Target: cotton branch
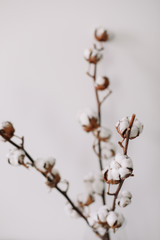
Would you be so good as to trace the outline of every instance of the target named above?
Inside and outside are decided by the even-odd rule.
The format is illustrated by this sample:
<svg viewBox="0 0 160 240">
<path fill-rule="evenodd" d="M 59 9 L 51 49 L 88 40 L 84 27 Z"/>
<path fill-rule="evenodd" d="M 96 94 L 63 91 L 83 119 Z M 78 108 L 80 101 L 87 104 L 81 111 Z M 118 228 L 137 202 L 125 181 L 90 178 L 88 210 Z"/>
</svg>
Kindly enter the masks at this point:
<svg viewBox="0 0 160 240">
<path fill-rule="evenodd" d="M 125 148 L 124 146 L 123 151 L 124 155 L 127 155 L 127 153 L 129 141 L 131 129 L 133 125 L 135 117 L 135 114 L 133 114 L 131 120 L 129 124 L 129 126 L 126 133 L 126 137 Z M 113 212 L 114 211 L 116 206 L 116 200 L 118 196 L 119 192 L 120 191 L 123 184 L 124 180 L 121 180 L 115 193 L 113 194 L 114 196 L 112 208 Z"/>
</svg>

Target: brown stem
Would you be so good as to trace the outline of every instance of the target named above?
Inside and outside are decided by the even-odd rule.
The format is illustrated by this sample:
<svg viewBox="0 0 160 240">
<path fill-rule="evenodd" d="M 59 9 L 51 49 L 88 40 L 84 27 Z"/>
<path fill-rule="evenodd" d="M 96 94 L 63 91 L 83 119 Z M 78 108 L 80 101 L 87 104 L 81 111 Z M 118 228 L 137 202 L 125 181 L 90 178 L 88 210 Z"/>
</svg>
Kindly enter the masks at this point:
<svg viewBox="0 0 160 240">
<path fill-rule="evenodd" d="M 125 147 L 123 147 L 123 154 L 126 155 L 127 155 L 127 153 L 129 141 L 131 129 L 132 128 L 135 117 L 135 114 L 133 114 L 131 120 L 129 124 L 129 126 L 127 130 L 126 135 Z M 116 200 L 118 196 L 120 190 L 123 184 L 124 180 L 121 179 L 121 180 L 115 193 L 113 201 L 112 210 L 113 211 L 115 210 L 116 204 Z"/>
</svg>

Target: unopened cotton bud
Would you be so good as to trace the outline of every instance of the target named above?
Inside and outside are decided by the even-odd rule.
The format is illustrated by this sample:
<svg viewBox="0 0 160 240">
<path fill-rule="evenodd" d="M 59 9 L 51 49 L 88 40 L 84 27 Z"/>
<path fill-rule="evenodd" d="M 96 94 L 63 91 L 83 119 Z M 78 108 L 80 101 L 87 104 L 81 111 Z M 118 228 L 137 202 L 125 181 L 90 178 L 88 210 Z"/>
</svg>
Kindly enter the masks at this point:
<svg viewBox="0 0 160 240">
<path fill-rule="evenodd" d="M 7 158 L 9 163 L 14 166 L 16 166 L 24 164 L 25 154 L 23 150 L 21 149 L 13 149 L 12 151 L 11 149 L 7 155 Z"/>
<path fill-rule="evenodd" d="M 5 141 L 5 136 L 7 139 L 11 139 L 14 135 L 15 130 L 11 122 L 5 121 L 6 122 L 2 122 L 0 125 L 0 132 L 2 135 L 1 134 L 2 138 L 4 136 L 3 140 Z"/>
<path fill-rule="evenodd" d="M 108 39 L 108 35 L 106 29 L 103 28 L 103 27 L 99 27 L 95 29 L 95 36 L 96 40 L 102 42 L 106 42 Z"/>
</svg>

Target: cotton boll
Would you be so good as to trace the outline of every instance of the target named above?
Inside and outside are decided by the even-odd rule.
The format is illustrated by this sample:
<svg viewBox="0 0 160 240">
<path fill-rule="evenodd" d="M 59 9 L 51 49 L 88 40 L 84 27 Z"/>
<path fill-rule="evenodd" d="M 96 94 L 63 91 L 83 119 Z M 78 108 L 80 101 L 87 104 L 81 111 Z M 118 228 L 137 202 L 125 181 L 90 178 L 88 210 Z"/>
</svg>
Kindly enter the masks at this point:
<svg viewBox="0 0 160 240">
<path fill-rule="evenodd" d="M 125 207 L 131 203 L 131 200 L 127 197 L 121 197 L 120 199 L 119 197 L 118 204 L 120 207 Z"/>
<path fill-rule="evenodd" d="M 125 178 L 126 177 L 130 174 L 131 174 L 131 171 L 129 169 L 125 168 L 120 168 L 118 171 L 120 175 L 121 178 Z"/>
<path fill-rule="evenodd" d="M 113 180 L 120 180 L 119 174 L 119 170 L 117 169 L 112 169 L 110 170 L 111 174 Z"/>
<path fill-rule="evenodd" d="M 45 171 L 44 165 L 45 163 L 45 159 L 43 158 L 38 158 L 34 163 L 35 167 L 41 171 Z"/>
<path fill-rule="evenodd" d="M 120 213 L 118 213 L 118 220 L 117 224 L 118 226 L 122 226 L 123 225 L 124 221 L 125 220 L 123 215 Z"/>
<path fill-rule="evenodd" d="M 130 199 L 132 198 L 132 194 L 128 191 L 127 190 L 123 190 L 121 193 L 121 196 L 126 197 Z"/>
<path fill-rule="evenodd" d="M 50 167 L 48 166 L 54 166 L 56 161 L 56 159 L 52 157 L 50 157 L 46 159 L 44 163 L 44 168 L 47 169 Z"/>
<path fill-rule="evenodd" d="M 0 130 L 1 132 L 6 138 L 11 139 L 14 135 L 15 130 L 11 122 L 7 121 L 5 121 L 1 123 L 0 126 Z M 5 141 L 5 138 L 2 137 L 2 140 Z"/>
<path fill-rule="evenodd" d="M 102 223 L 106 222 L 107 216 L 109 212 L 107 205 L 103 205 L 105 206 L 100 207 L 97 214 L 98 215 L 98 219 L 102 222 L 104 222 Z"/>
<path fill-rule="evenodd" d="M 133 169 L 133 163 L 131 158 L 127 157 L 125 157 L 121 162 L 121 166 L 124 168 L 129 168 Z"/>
<path fill-rule="evenodd" d="M 84 58 L 88 60 L 92 52 L 92 50 L 90 49 L 85 49 L 84 54 Z"/>
<path fill-rule="evenodd" d="M 85 125 L 86 126 L 90 124 L 89 118 L 87 114 L 84 112 L 79 116 L 79 121 L 81 125 Z"/>
<path fill-rule="evenodd" d="M 102 146 L 102 157 L 105 159 L 109 159 L 115 155 L 115 153 L 116 149 L 114 144 L 110 142 L 104 142 L 104 144 Z"/>
<path fill-rule="evenodd" d="M 99 85 L 103 85 L 105 83 L 105 79 L 101 76 L 99 76 L 96 80 L 96 84 Z"/>
<path fill-rule="evenodd" d="M 117 223 L 118 219 L 117 214 L 115 212 L 111 211 L 110 211 L 107 217 L 107 222 L 110 227 L 112 227 Z"/>
<path fill-rule="evenodd" d="M 119 153 L 117 153 L 115 157 L 115 161 L 119 163 L 121 166 L 122 164 L 122 163 L 124 159 L 125 158 L 127 157 L 123 154 Z"/>
<path fill-rule="evenodd" d="M 93 189 L 94 192 L 100 195 L 102 194 L 104 188 L 104 184 L 102 180 L 98 180 L 98 179 L 94 181 L 92 185 Z"/>
<path fill-rule="evenodd" d="M 134 137 L 138 136 L 139 132 L 139 130 L 134 124 L 131 129 L 130 136 L 130 138 L 136 138 Z"/>
<path fill-rule="evenodd" d="M 92 227 L 96 227 L 96 226 L 98 222 L 98 218 L 96 213 L 92 213 L 87 219 L 89 223 L 90 226 Z"/>
<path fill-rule="evenodd" d="M 95 178 L 93 173 L 91 172 L 87 174 L 83 179 L 83 181 L 88 182 L 93 182 Z"/>
<path fill-rule="evenodd" d="M 110 164 L 110 169 L 119 169 L 120 168 L 120 164 L 114 160 L 112 160 Z"/>
<path fill-rule="evenodd" d="M 7 155 L 7 158 L 9 163 L 14 166 L 17 166 L 24 163 L 25 154 L 23 150 L 19 149 L 13 149 L 12 151 L 11 149 Z"/>
<path fill-rule="evenodd" d="M 65 208 L 64 208 L 67 215 L 73 218 L 79 218 L 80 216 L 79 215 L 72 207 L 68 202 L 65 206 Z"/>
</svg>

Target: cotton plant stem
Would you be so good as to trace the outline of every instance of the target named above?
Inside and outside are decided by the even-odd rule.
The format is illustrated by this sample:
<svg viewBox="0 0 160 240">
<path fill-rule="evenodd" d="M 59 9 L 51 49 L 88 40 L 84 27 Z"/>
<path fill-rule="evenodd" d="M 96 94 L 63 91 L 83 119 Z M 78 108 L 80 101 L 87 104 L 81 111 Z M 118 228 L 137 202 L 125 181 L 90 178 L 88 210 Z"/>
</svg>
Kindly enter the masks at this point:
<svg viewBox="0 0 160 240">
<path fill-rule="evenodd" d="M 95 87 L 94 85 L 96 100 L 97 104 L 97 108 L 98 116 L 99 125 L 101 128 L 101 103 L 99 99 L 98 91 Z M 103 169 L 102 156 L 101 141 L 102 140 L 98 139 L 98 153 L 99 165 L 101 172 Z M 97 64 L 94 64 L 94 68 L 93 81 L 95 85 L 96 78 L 97 68 Z M 104 184 L 104 188 L 102 194 L 102 200 L 104 206 L 106 204 L 105 193 L 105 183 L 102 184 Z"/>
<path fill-rule="evenodd" d="M 131 129 L 133 125 L 134 120 L 136 115 L 134 114 L 133 113 L 131 120 L 129 124 L 129 126 L 127 130 L 126 135 L 125 147 L 123 149 L 123 154 L 126 155 L 127 155 L 127 153 L 129 141 Z M 119 192 L 120 191 L 122 186 L 124 182 L 124 180 L 121 180 L 115 193 L 114 194 L 113 204 L 112 207 L 112 211 L 114 211 L 116 207 L 116 200 L 118 196 Z"/>
</svg>

